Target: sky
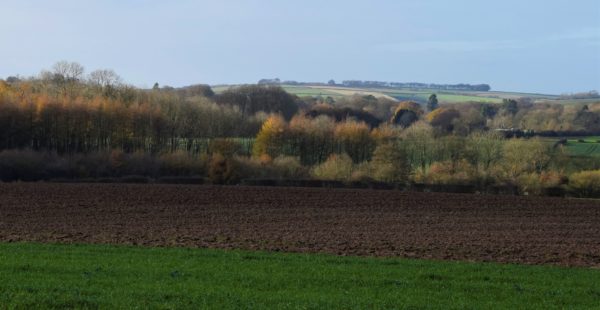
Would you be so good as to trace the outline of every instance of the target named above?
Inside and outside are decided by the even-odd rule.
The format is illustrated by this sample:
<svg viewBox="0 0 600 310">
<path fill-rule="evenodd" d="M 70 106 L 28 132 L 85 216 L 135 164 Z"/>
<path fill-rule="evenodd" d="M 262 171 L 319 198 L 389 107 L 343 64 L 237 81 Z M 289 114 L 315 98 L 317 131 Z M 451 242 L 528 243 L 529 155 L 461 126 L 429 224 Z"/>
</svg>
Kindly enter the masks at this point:
<svg viewBox="0 0 600 310">
<path fill-rule="evenodd" d="M 150 87 L 157 81 L 160 85 L 181 86 L 200 83 L 215 84 L 254 83 L 263 78 L 317 82 L 352 80 L 439 83 L 489 83 L 494 90 L 559 94 L 600 89 L 600 0 L 487 0 L 405 0 L 333 1 L 237 0 L 203 1 L 106 0 L 102 1 L 68 0 L 39 1 L 27 0 L 0 0 L 0 78 L 12 75 L 32 76 L 62 60 L 79 62 L 89 72 L 96 69 L 113 69 L 127 82 L 140 87 Z"/>
</svg>

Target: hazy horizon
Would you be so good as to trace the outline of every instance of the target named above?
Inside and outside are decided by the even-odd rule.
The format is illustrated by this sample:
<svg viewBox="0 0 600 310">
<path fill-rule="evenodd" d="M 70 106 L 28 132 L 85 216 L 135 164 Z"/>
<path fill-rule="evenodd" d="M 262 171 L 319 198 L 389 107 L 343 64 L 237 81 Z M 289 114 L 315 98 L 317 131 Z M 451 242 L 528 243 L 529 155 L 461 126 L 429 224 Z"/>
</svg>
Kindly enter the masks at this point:
<svg viewBox="0 0 600 310">
<path fill-rule="evenodd" d="M 52 2 L 28 1 L 2 3 L 0 26 L 6 30 L 2 36 L 4 48 L 0 49 L 0 79 L 11 75 L 32 76 L 62 60 L 75 61 L 85 66 L 87 72 L 103 68 L 113 69 L 127 82 L 140 87 L 150 87 L 156 82 L 162 85 L 181 86 L 199 83 L 216 84 L 254 83 L 263 78 L 276 78 L 306 82 L 325 82 L 329 80 L 369 80 L 401 82 L 490 84 L 493 90 L 556 94 L 600 90 L 600 2 L 592 0 L 570 1 L 506 1 L 498 2 L 464 1 L 446 2 L 441 0 L 416 2 L 394 1 L 347 2 L 343 1 L 283 3 L 275 1 L 179 1 L 175 3 L 160 1 L 85 1 L 61 0 Z"/>
</svg>

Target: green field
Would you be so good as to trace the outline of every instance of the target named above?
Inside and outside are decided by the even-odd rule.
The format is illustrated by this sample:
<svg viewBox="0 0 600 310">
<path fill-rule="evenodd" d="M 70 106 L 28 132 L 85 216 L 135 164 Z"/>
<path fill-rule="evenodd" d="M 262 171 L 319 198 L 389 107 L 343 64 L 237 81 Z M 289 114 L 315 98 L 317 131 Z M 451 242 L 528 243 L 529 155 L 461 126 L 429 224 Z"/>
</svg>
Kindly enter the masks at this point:
<svg viewBox="0 0 600 310">
<path fill-rule="evenodd" d="M 600 157 L 600 144 L 591 144 L 573 143 L 569 143 L 567 146 L 568 151 L 569 149 L 569 154 L 576 156 L 596 157 Z"/>
<path fill-rule="evenodd" d="M 403 91 L 384 92 L 393 97 L 395 97 L 404 100 L 412 100 L 420 102 L 426 102 L 432 93 L 436 93 L 439 101 L 442 103 L 449 103 L 472 102 L 501 103 L 503 99 L 497 98 L 487 97 L 476 95 L 468 95 L 456 93 L 456 94 L 445 92 L 436 92 L 435 90 L 423 91 L 408 91 Z"/>
<path fill-rule="evenodd" d="M 566 149 L 569 155 L 573 156 L 582 157 L 600 157 L 600 136 L 588 136 L 586 137 L 568 137 L 567 140 Z M 543 138 L 543 140 L 552 145 L 559 141 L 559 138 Z"/>
<path fill-rule="evenodd" d="M 325 97 L 329 96 L 335 98 L 343 97 L 343 95 L 329 90 L 309 87 L 297 86 L 284 85 L 283 88 L 289 93 L 294 94 L 300 97 L 307 96 L 320 96 Z"/>
<path fill-rule="evenodd" d="M 419 102 L 426 102 L 429 96 L 433 93 L 437 94 L 440 103 L 454 103 L 471 102 L 494 103 L 501 103 L 503 99 L 517 99 L 523 97 L 528 97 L 539 103 L 553 103 L 569 105 L 574 104 L 586 104 L 599 102 L 600 99 L 561 99 L 556 95 L 549 95 L 533 93 L 528 93 L 493 91 L 486 92 L 474 91 L 454 91 L 430 89 L 388 88 L 352 88 L 337 86 L 310 86 L 280 85 L 288 92 L 300 96 L 318 96 L 338 98 L 355 94 L 371 94 L 377 97 L 383 97 L 387 96 L 392 97 L 400 101 L 407 100 L 411 100 Z M 220 85 L 212 87 L 216 93 L 220 93 L 229 88 L 236 85 Z"/>
<path fill-rule="evenodd" d="M 176 248 L 152 248 L 98 245 L 59 245 L 20 243 L 0 244 L 0 305 L 4 308 L 190 308 L 198 309 L 263 308 L 321 309 L 326 308 L 361 309 L 394 308 L 462 309 L 519 308 L 596 308 L 600 306 L 600 270 L 577 268 L 507 265 L 488 263 L 443 262 L 419 260 L 342 257 L 327 255 L 314 255 Z"/>
</svg>

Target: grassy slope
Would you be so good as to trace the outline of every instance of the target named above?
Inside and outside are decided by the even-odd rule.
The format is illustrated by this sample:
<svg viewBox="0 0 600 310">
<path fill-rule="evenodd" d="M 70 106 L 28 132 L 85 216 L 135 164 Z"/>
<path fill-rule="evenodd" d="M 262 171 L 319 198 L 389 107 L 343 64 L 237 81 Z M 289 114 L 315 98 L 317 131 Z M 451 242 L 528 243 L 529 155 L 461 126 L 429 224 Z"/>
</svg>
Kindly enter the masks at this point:
<svg viewBox="0 0 600 310">
<path fill-rule="evenodd" d="M 369 94 L 379 97 L 393 97 L 399 100 L 412 100 L 421 102 L 425 102 L 432 93 L 436 93 L 440 102 L 445 103 L 479 102 L 490 103 L 501 103 L 503 99 L 516 99 L 522 97 L 527 97 L 532 98 L 541 103 L 555 103 L 568 105 L 573 104 L 586 104 L 599 102 L 599 99 L 571 99 L 565 100 L 559 99 L 559 96 L 542 94 L 494 91 L 487 92 L 467 91 L 456 91 L 425 89 L 391 88 L 352 88 L 337 86 L 308 86 L 282 85 L 283 88 L 290 93 L 300 96 L 330 96 L 334 98 L 338 98 L 355 94 Z M 219 85 L 212 88 L 216 93 L 220 93 L 232 86 Z"/>
<path fill-rule="evenodd" d="M 337 257 L 333 256 L 191 249 L 146 248 L 98 245 L 54 245 L 20 243 L 0 245 L 0 303 L 3 307 L 44 308 L 96 308 L 166 307 L 189 308 L 353 308 L 359 309 L 408 307 L 452 309 L 477 308 L 589 308 L 600 305 L 600 270 L 533 266 L 502 265 L 489 263 L 439 262 L 416 260 Z"/>
<path fill-rule="evenodd" d="M 321 96 L 325 97 L 329 96 L 335 98 L 343 97 L 343 95 L 329 90 L 309 87 L 297 86 L 284 85 L 283 88 L 289 93 L 294 94 L 301 97 L 306 96 Z"/>
</svg>

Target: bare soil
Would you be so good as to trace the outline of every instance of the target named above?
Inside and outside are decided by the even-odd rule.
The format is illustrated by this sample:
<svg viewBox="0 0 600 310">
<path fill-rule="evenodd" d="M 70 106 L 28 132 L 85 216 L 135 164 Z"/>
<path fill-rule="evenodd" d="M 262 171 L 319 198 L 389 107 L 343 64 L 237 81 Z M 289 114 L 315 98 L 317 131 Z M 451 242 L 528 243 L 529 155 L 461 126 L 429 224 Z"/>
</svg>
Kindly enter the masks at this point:
<svg viewBox="0 0 600 310">
<path fill-rule="evenodd" d="M 70 243 L 98 243 L 135 245 L 254 249 L 277 251 L 330 253 L 340 255 L 391 256 L 432 259 L 600 267 L 600 201 L 553 198 L 365 190 L 308 188 L 230 187 L 182 185 L 0 183 L 0 242 L 27 241 Z"/>
</svg>

